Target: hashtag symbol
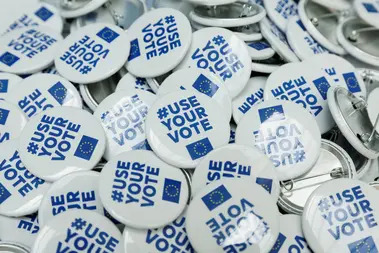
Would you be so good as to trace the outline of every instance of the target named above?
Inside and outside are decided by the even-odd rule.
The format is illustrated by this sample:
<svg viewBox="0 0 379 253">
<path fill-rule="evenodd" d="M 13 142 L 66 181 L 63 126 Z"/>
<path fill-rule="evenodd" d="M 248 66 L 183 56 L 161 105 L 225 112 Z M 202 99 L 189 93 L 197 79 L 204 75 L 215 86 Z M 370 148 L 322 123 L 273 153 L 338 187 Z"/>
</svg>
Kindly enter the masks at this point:
<svg viewBox="0 0 379 253">
<path fill-rule="evenodd" d="M 109 111 L 107 111 L 103 113 L 102 112 L 101 119 L 103 122 L 109 121 L 108 120 Z"/>
<path fill-rule="evenodd" d="M 146 83 L 145 84 L 145 79 L 143 78 L 136 78 L 135 84 L 141 86 L 145 85 Z"/>
<path fill-rule="evenodd" d="M 167 118 L 169 114 L 167 108 L 165 107 L 160 108 L 157 112 L 158 118 L 161 120 Z"/>
<path fill-rule="evenodd" d="M 295 152 L 294 155 L 294 159 L 296 163 L 303 162 L 305 158 L 305 154 L 304 150 L 299 151 L 299 150 Z"/>
<path fill-rule="evenodd" d="M 166 24 L 174 23 L 175 21 L 175 20 L 174 16 L 170 15 L 171 16 L 166 16 L 165 19 Z"/>
<path fill-rule="evenodd" d="M 71 227 L 77 230 L 82 230 L 85 225 L 86 227 L 86 221 L 80 218 L 77 219 L 76 218 L 74 222 L 72 222 Z"/>
<path fill-rule="evenodd" d="M 223 37 L 224 36 L 219 35 L 217 36 L 212 39 L 214 43 L 215 44 L 219 46 L 225 43 L 225 41 Z"/>
<path fill-rule="evenodd" d="M 319 209 L 321 212 L 328 211 L 328 210 L 330 207 L 329 203 L 328 205 L 328 200 L 327 198 L 323 198 L 322 201 L 321 199 L 318 205 Z"/>
<path fill-rule="evenodd" d="M 111 196 L 113 200 L 119 202 L 120 204 L 123 200 L 123 196 L 122 192 L 115 190 L 112 191 L 112 196 Z"/>
<path fill-rule="evenodd" d="M 92 68 L 86 65 L 82 67 L 79 71 L 83 74 L 89 74 L 87 73 L 91 72 Z"/>
<path fill-rule="evenodd" d="M 37 152 L 39 149 L 39 145 L 33 142 L 30 142 L 27 148 L 27 150 L 28 152 L 33 154 L 37 154 Z"/>
</svg>

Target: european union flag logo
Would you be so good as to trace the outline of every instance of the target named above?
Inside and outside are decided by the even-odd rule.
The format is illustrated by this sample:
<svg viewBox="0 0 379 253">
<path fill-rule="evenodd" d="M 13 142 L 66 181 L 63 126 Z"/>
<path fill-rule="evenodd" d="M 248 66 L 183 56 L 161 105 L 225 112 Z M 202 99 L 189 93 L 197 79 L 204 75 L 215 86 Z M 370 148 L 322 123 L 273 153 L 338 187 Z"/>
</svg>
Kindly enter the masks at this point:
<svg viewBox="0 0 379 253">
<path fill-rule="evenodd" d="M 168 179 L 166 177 L 164 184 L 162 200 L 175 203 L 179 203 L 180 199 L 181 187 L 181 182 L 176 180 Z"/>
<path fill-rule="evenodd" d="M 363 3 L 363 5 L 367 11 L 367 12 L 374 13 L 378 13 L 378 9 L 371 3 Z"/>
<path fill-rule="evenodd" d="M 8 199 L 11 195 L 12 194 L 8 191 L 4 185 L 0 183 L 0 204 L 1 204 Z"/>
<path fill-rule="evenodd" d="M 271 179 L 257 177 L 256 179 L 256 183 L 260 185 L 267 191 L 270 193 L 271 193 L 272 189 L 273 180 Z"/>
<path fill-rule="evenodd" d="M 258 111 L 261 123 L 263 123 L 267 121 L 277 121 L 285 119 L 285 116 L 284 111 L 282 105 L 277 105 L 279 106 L 275 106 L 259 109 Z"/>
<path fill-rule="evenodd" d="M 147 140 L 146 139 L 137 144 L 132 147 L 132 150 L 152 150 Z"/>
<path fill-rule="evenodd" d="M 315 80 L 313 80 L 313 82 L 315 86 L 319 92 L 324 101 L 325 100 L 327 99 L 327 92 L 330 87 L 330 85 L 325 77 L 322 77 Z"/>
<path fill-rule="evenodd" d="M 357 241 L 348 245 L 350 252 L 351 253 L 378 253 L 378 251 L 374 241 L 372 237 L 370 236 L 363 239 Z"/>
<path fill-rule="evenodd" d="M 81 139 L 79 144 L 74 154 L 74 156 L 87 160 L 90 160 L 97 145 L 98 141 L 98 140 L 88 136 L 84 135 Z"/>
<path fill-rule="evenodd" d="M 349 72 L 351 73 L 347 73 L 343 74 L 344 79 L 349 91 L 353 93 L 360 92 L 361 90 L 360 86 L 359 85 L 358 81 L 354 72 Z"/>
<path fill-rule="evenodd" d="M 4 109 L 0 108 L 0 125 L 5 125 L 9 114 L 9 110 Z"/>
<path fill-rule="evenodd" d="M 233 197 L 231 195 L 225 187 L 224 185 L 221 185 L 209 193 L 202 197 L 202 200 L 207 207 L 209 211 L 211 211 L 218 207 Z"/>
<path fill-rule="evenodd" d="M 211 151 L 213 150 L 213 147 L 211 143 L 208 138 L 203 138 L 205 139 L 202 139 L 193 143 L 187 145 L 186 147 L 188 152 L 193 160 L 199 159 L 200 158 L 206 155 Z"/>
<path fill-rule="evenodd" d="M 248 45 L 248 46 L 257 50 L 260 51 L 267 48 L 271 48 L 270 47 L 267 43 L 263 42 L 252 42 L 246 45 Z"/>
<path fill-rule="evenodd" d="M 7 93 L 8 91 L 8 80 L 3 79 L 5 80 L 0 80 L 0 93 Z"/>
<path fill-rule="evenodd" d="M 274 245 L 269 253 L 279 253 L 280 250 L 284 243 L 286 239 L 286 235 L 285 237 L 282 233 L 279 233 L 279 235 Z"/>
<path fill-rule="evenodd" d="M 212 98 L 219 88 L 217 85 L 212 82 L 207 77 L 202 74 L 200 74 L 200 75 L 196 80 L 192 86 L 197 90 L 202 93 Z"/>
<path fill-rule="evenodd" d="M 119 34 L 111 29 L 107 27 L 104 27 L 103 29 L 99 31 L 96 35 L 100 38 L 109 43 L 112 43 L 118 36 L 119 38 Z"/>
<path fill-rule="evenodd" d="M 68 93 L 67 94 L 67 90 L 61 82 L 58 82 L 52 86 L 48 91 L 57 102 L 61 105 L 62 105 L 66 102 L 69 101 L 72 96 Z"/>
<path fill-rule="evenodd" d="M 36 11 L 35 14 L 35 15 L 41 19 L 41 20 L 46 21 L 53 16 L 53 13 L 51 11 L 44 7 L 42 7 Z"/>
<path fill-rule="evenodd" d="M 130 53 L 128 59 L 128 61 L 130 61 L 140 56 L 140 49 L 138 39 L 133 39 L 135 40 L 131 41 L 130 49 Z"/>
<path fill-rule="evenodd" d="M 300 28 L 305 32 L 306 32 L 306 29 L 304 25 L 300 19 L 296 22 Z"/>
<path fill-rule="evenodd" d="M 1 62 L 10 67 L 20 59 L 20 58 L 15 55 L 11 54 L 13 53 L 6 52 L 0 56 L 0 62 Z"/>
</svg>

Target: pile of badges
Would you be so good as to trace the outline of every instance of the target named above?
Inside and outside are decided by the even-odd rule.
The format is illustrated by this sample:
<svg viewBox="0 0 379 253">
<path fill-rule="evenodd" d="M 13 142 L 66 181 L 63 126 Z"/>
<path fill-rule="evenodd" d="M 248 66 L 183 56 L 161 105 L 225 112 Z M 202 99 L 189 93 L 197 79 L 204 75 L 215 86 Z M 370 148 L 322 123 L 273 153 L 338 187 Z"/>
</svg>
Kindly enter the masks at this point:
<svg viewBox="0 0 379 253">
<path fill-rule="evenodd" d="M 378 0 L 131 0 L 13 0 L 3 4 L 0 17 L 0 252 L 25 253 L 274 253 L 300 252 L 331 253 L 379 253 L 379 247 L 379 4 Z"/>
</svg>

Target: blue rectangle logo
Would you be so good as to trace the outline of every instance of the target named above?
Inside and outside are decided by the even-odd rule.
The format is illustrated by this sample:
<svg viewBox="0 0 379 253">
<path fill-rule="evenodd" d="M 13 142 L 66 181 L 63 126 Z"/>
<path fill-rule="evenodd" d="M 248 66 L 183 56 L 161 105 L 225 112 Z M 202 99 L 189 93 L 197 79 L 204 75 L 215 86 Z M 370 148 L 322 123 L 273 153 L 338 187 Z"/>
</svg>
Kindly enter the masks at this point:
<svg viewBox="0 0 379 253">
<path fill-rule="evenodd" d="M 274 245 L 269 253 L 279 253 L 286 239 L 286 236 L 281 233 L 279 233 L 279 235 Z"/>
<path fill-rule="evenodd" d="M 219 88 L 219 87 L 210 80 L 207 77 L 202 74 L 201 73 L 192 86 L 197 90 L 202 93 L 210 97 L 213 97 Z"/>
<path fill-rule="evenodd" d="M 150 151 L 152 150 L 147 140 L 146 139 L 137 144 L 132 147 L 132 150 L 150 150 Z"/>
<path fill-rule="evenodd" d="M 0 80 L 0 93 L 7 93 L 8 91 L 8 80 L 2 79 L 4 80 Z"/>
<path fill-rule="evenodd" d="M 78 146 L 74 154 L 74 156 L 87 160 L 90 160 L 96 148 L 98 141 L 97 139 L 84 135 L 80 141 Z"/>
<path fill-rule="evenodd" d="M 140 56 L 140 49 L 138 39 L 133 39 L 135 40 L 131 41 L 130 48 L 130 53 L 128 59 L 128 61 L 130 61 Z"/>
<path fill-rule="evenodd" d="M 13 53 L 6 52 L 0 56 L 0 62 L 1 62 L 8 66 L 9 67 L 10 67 L 16 63 L 20 58 L 15 55 L 11 54 Z"/>
<path fill-rule="evenodd" d="M 231 194 L 228 191 L 223 184 L 215 189 L 204 196 L 203 195 L 202 200 L 207 207 L 210 212 L 220 206 L 227 201 L 232 198 Z"/>
<path fill-rule="evenodd" d="M 42 7 L 36 11 L 35 14 L 38 17 L 42 20 L 46 22 L 49 19 L 53 16 L 53 13 L 45 7 Z"/>
<path fill-rule="evenodd" d="M 61 82 L 58 82 L 52 86 L 48 91 L 57 102 L 61 105 L 62 105 L 66 102 L 69 101 L 72 96 L 68 93 L 67 94 L 67 90 Z"/>
<path fill-rule="evenodd" d="M 200 158 L 206 155 L 211 151 L 213 150 L 213 147 L 211 143 L 208 138 L 203 138 L 205 139 L 202 139 L 193 143 L 187 145 L 186 147 L 188 152 L 193 160 L 199 159 Z"/>
<path fill-rule="evenodd" d="M 0 125 L 4 125 L 6 124 L 9 113 L 9 110 L 4 109 L 0 108 Z"/>
<path fill-rule="evenodd" d="M 165 178 L 164 186 L 162 200 L 174 203 L 179 203 L 180 199 L 181 187 L 181 182 L 175 180 Z"/>
<path fill-rule="evenodd" d="M 113 43 L 112 42 L 119 37 L 119 34 L 111 29 L 107 27 L 104 27 L 103 29 L 99 31 L 96 35 L 100 38 L 109 43 Z"/>
<path fill-rule="evenodd" d="M 271 193 L 272 189 L 273 180 L 271 179 L 257 177 L 256 179 L 256 183 L 260 185 L 267 191 L 270 193 Z"/>
<path fill-rule="evenodd" d="M 7 200 L 11 195 L 11 194 L 6 188 L 4 185 L 0 183 L 0 204 L 1 204 Z"/>
<path fill-rule="evenodd" d="M 375 4 L 369 3 L 362 3 L 364 7 L 367 11 L 367 12 L 372 13 L 377 13 L 379 12 L 377 8 L 373 5 Z"/>
<path fill-rule="evenodd" d="M 329 90 L 330 86 L 330 85 L 325 77 L 322 77 L 315 80 L 313 80 L 313 83 L 323 99 L 324 100 L 328 99 L 327 98 L 327 91 Z"/>
<path fill-rule="evenodd" d="M 361 90 L 359 83 L 354 72 L 349 72 L 351 73 L 347 73 L 343 74 L 343 77 L 347 86 L 349 91 L 353 93 L 360 92 Z"/>
<path fill-rule="evenodd" d="M 365 238 L 349 244 L 348 245 L 350 252 L 351 253 L 378 253 L 378 251 L 375 243 L 372 237 L 373 236 L 370 236 Z"/>
<path fill-rule="evenodd" d="M 259 51 L 263 50 L 267 48 L 270 48 L 269 44 L 268 44 L 264 42 L 258 41 L 260 42 L 252 42 L 248 44 L 246 44 L 250 47 L 255 49 Z"/>
<path fill-rule="evenodd" d="M 275 106 L 259 109 L 258 111 L 261 123 L 263 123 L 269 121 L 279 121 L 285 119 L 285 116 L 284 111 L 282 105 L 277 105 L 279 106 Z"/>
</svg>

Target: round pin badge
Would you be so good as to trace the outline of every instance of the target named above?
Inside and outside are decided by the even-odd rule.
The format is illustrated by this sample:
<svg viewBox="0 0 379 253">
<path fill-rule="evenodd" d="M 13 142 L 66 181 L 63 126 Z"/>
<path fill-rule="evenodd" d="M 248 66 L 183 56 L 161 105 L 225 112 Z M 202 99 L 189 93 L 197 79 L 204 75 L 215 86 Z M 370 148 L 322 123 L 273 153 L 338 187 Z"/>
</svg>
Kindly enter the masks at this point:
<svg viewBox="0 0 379 253">
<path fill-rule="evenodd" d="M 35 74 L 23 80 L 19 85 L 19 89 L 13 89 L 8 95 L 7 101 L 14 104 L 29 118 L 30 118 L 46 110 L 56 107 L 71 107 L 82 108 L 82 101 L 79 93 L 73 84 L 58 75 L 50 74 Z"/>
<path fill-rule="evenodd" d="M 194 68 L 186 68 L 184 69 L 180 69 L 172 74 L 166 78 L 160 86 L 157 95 L 162 96 L 173 91 L 182 90 L 191 90 L 199 92 L 215 100 L 223 109 L 224 113 L 229 120 L 232 115 L 232 102 L 224 83 L 221 79 L 211 72 L 205 70 Z"/>
<path fill-rule="evenodd" d="M 163 160 L 168 163 L 180 168 L 192 169 L 196 167 L 200 160 L 211 151 L 228 143 L 230 130 L 229 124 L 229 120 L 224 114 L 220 113 L 221 107 L 217 102 L 198 92 L 188 90 L 172 92 L 164 96 L 157 99 L 150 109 L 146 121 L 146 131 L 148 141 L 153 151 Z"/>
<path fill-rule="evenodd" d="M 252 77 L 249 81 L 247 85 L 244 89 L 233 101 L 232 105 L 233 113 L 233 117 L 234 121 L 238 124 L 243 116 L 254 106 L 264 101 L 264 91 L 267 79 L 267 77 L 261 76 L 255 76 L 257 77 Z"/>
<path fill-rule="evenodd" d="M 232 32 L 223 28 L 210 27 L 199 30 L 193 33 L 193 36 L 190 50 L 178 67 L 178 69 L 185 68 L 199 68 L 208 70 L 218 76 L 225 84 L 231 98 L 235 97 L 242 91 L 250 77 L 251 71 L 251 60 L 247 48 L 246 43 L 240 39 Z"/>
<path fill-rule="evenodd" d="M 299 1 L 293 0 L 289 0 L 285 1 L 279 0 L 264 0 L 264 5 L 266 10 L 269 17 L 281 31 L 285 32 L 287 29 L 288 19 L 294 16 L 297 16 L 297 2 Z"/>
<path fill-rule="evenodd" d="M 22 78 L 16 75 L 8 73 L 0 73 L 0 100 L 6 100 L 7 98 L 8 93 L 13 89 L 23 80 Z"/>
<path fill-rule="evenodd" d="M 5 101 L 0 100 L 0 144 L 19 137 L 28 120 L 22 111 L 16 106 Z"/>
<path fill-rule="evenodd" d="M 247 42 L 247 47 L 252 60 L 265 60 L 270 58 L 274 56 L 276 52 L 275 52 L 267 42 L 263 41 L 254 41 L 252 42 Z"/>
<path fill-rule="evenodd" d="M 269 252 L 276 240 L 279 234 L 279 212 L 274 200 L 270 197 L 269 193 L 260 186 L 245 180 L 231 179 L 226 179 L 210 183 L 194 197 L 189 206 L 187 215 L 186 228 L 188 235 L 194 249 L 198 252 L 204 252 L 221 253 L 241 248 L 250 253 Z"/>
<path fill-rule="evenodd" d="M 32 248 L 31 253 L 71 252 L 105 252 L 122 253 L 123 251 L 122 235 L 118 228 L 109 220 L 105 217 L 95 212 L 84 210 L 70 210 L 48 221 L 46 225 L 41 229 Z"/>
<path fill-rule="evenodd" d="M 354 8 L 358 16 L 368 24 L 372 25 L 374 27 L 379 28 L 379 20 L 378 22 L 379 14 L 379 4 L 377 1 L 373 0 L 354 0 Z"/>
<path fill-rule="evenodd" d="M 71 107 L 56 107 L 41 113 L 31 118 L 21 134 L 20 139 L 20 146 L 19 150 L 21 159 L 25 165 L 31 172 L 48 181 L 55 181 L 65 175 L 73 172 L 85 170 L 91 170 L 100 160 L 105 150 L 106 138 L 102 127 L 99 121 L 89 113 L 83 110 Z"/>
<path fill-rule="evenodd" d="M 135 21 L 128 30 L 128 36 L 130 40 L 130 53 L 126 67 L 129 72 L 137 77 L 153 78 L 164 74 L 175 68 L 182 60 L 185 56 L 191 44 L 192 30 L 191 26 L 186 16 L 177 10 L 168 8 L 160 8 L 146 13 Z"/>
<path fill-rule="evenodd" d="M 260 23 L 261 32 L 264 38 L 268 41 L 271 46 L 282 58 L 288 62 L 298 62 L 299 60 L 295 53 L 292 50 L 289 45 L 287 41 L 286 36 L 272 21 L 266 18 L 264 18 Z"/>
<path fill-rule="evenodd" d="M 107 143 L 104 158 L 109 161 L 119 154 L 126 151 L 143 149 L 144 150 L 151 150 L 150 145 L 147 143 L 145 125 L 145 119 L 147 116 L 149 109 L 156 100 L 156 95 L 146 91 L 136 90 L 122 90 L 112 94 L 103 100 L 94 113 L 94 115 L 101 123 L 107 138 Z"/>
<path fill-rule="evenodd" d="M 302 224 L 303 232 L 311 248 L 316 252 L 371 252 L 376 250 L 379 243 L 379 236 L 377 222 L 379 214 L 379 203 L 377 200 L 377 190 L 368 184 L 352 179 L 339 179 L 327 182 L 317 188 L 308 199 L 304 211 L 302 218 Z"/>
<path fill-rule="evenodd" d="M 60 34 L 50 28 L 43 26 L 36 26 L 32 27 L 26 27 L 14 30 L 4 35 L 0 38 L 0 71 L 18 74 L 30 74 L 38 72 L 49 66 L 53 62 L 54 56 L 58 46 L 58 42 L 63 38 Z"/>
<path fill-rule="evenodd" d="M 40 226 L 38 222 L 38 218 L 36 213 L 26 216 L 17 218 L 13 217 L 0 216 L 0 236 L 3 241 L 7 242 L 11 242 L 23 245 L 26 247 L 31 248 L 35 241 L 40 228 Z M 0 245 L 0 253 L 1 251 L 1 247 Z"/>
<path fill-rule="evenodd" d="M 44 196 L 41 203 L 38 214 L 38 219 L 42 228 L 50 220 L 54 217 L 60 215 L 65 212 L 72 209 L 78 209 L 91 210 L 104 215 L 104 209 L 100 199 L 98 189 L 100 174 L 94 171 L 82 171 L 80 172 L 71 173 L 54 182 Z"/>
<path fill-rule="evenodd" d="M 60 1 L 59 10 L 60 15 L 64 18 L 69 19 L 78 17 L 83 16 L 94 11 L 99 8 L 107 2 L 109 0 L 86 0 L 76 1 L 78 0 L 72 1 L 67 0 L 69 1 L 64 0 L 66 1 Z"/>
<path fill-rule="evenodd" d="M 306 110 L 294 102 L 274 100 L 267 100 L 254 107 L 245 115 L 237 126 L 236 137 L 236 144 L 257 147 L 262 153 L 267 155 L 274 164 L 278 179 L 281 181 L 295 178 L 310 170 L 317 160 L 320 154 L 321 138 L 320 131 L 313 116 Z"/>
<path fill-rule="evenodd" d="M 348 9 L 352 8 L 352 1 L 348 0 L 336 0 L 332 1 L 324 0 L 313 0 L 314 2 L 327 8 L 332 9 L 338 11 L 348 10 Z"/>
<path fill-rule="evenodd" d="M 148 84 L 146 79 L 144 78 L 136 77 L 129 73 L 128 73 L 124 75 L 118 83 L 116 88 L 116 92 L 123 90 L 128 90 L 133 89 L 147 91 L 153 93 L 155 93 L 153 91 Z"/>
<path fill-rule="evenodd" d="M 235 178 L 248 180 L 253 183 L 260 185 L 270 194 L 272 199 L 276 202 L 279 196 L 280 190 L 279 182 L 277 178 L 273 165 L 269 158 L 254 147 L 243 146 L 233 144 L 235 145 L 227 145 L 211 152 L 201 161 L 194 172 L 192 179 L 192 195 L 195 196 L 210 183 L 215 181 L 230 178 Z"/>
<path fill-rule="evenodd" d="M 158 228 L 167 225 L 176 219 L 185 209 L 189 196 L 189 189 L 186 177 L 181 170 L 170 165 L 161 160 L 151 151 L 141 150 L 125 152 L 117 156 L 106 164 L 101 172 L 99 188 L 101 201 L 112 217 L 130 227 L 141 229 Z"/>
<path fill-rule="evenodd" d="M 60 45 L 55 55 L 55 65 L 60 75 L 75 83 L 87 84 L 97 82 L 105 79 L 116 73 L 126 62 L 129 55 L 129 41 L 125 31 L 115 25 L 96 23 L 81 28 L 68 36 Z"/>
<path fill-rule="evenodd" d="M 18 217 L 31 214 L 37 211 L 40 205 L 43 196 L 49 188 L 50 184 L 32 174 L 23 164 L 20 159 L 19 152 L 19 140 L 12 140 L 4 144 L 0 145 L 0 160 L 2 161 L 0 165 L 2 169 L 0 175 L 0 215 L 15 217 Z"/>
<path fill-rule="evenodd" d="M 287 27 L 286 35 L 288 43 L 296 54 L 301 60 L 305 60 L 315 55 L 322 54 L 326 54 L 330 52 L 318 43 L 308 32 L 300 19 L 296 16 L 289 19 Z"/>
<path fill-rule="evenodd" d="M 261 73 L 270 74 L 277 70 L 281 65 L 275 64 L 270 64 L 263 62 L 257 61 L 259 62 L 252 62 L 251 67 L 253 72 Z"/>
</svg>

